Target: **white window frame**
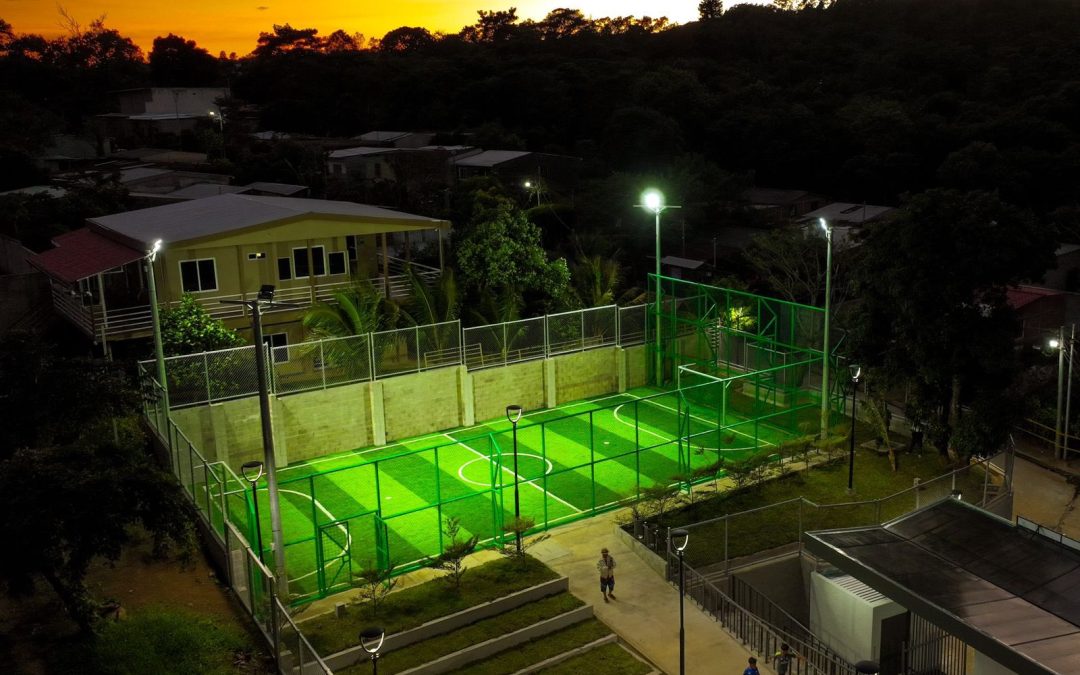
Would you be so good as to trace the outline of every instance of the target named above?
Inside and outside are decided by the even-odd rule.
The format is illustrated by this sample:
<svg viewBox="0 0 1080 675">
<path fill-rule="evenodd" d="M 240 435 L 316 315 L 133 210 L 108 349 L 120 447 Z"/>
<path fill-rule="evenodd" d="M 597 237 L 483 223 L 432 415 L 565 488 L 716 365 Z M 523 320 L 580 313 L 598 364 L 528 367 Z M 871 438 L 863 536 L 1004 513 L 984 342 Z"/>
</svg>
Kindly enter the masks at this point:
<svg viewBox="0 0 1080 675">
<path fill-rule="evenodd" d="M 267 257 L 266 253 L 262 251 L 257 252 L 249 252 L 247 255 L 247 259 L 250 261 L 258 261 L 266 259 Z"/>
<path fill-rule="evenodd" d="M 306 279 L 311 277 L 312 267 L 310 253 L 308 247 L 291 248 L 292 254 L 290 258 L 290 263 L 293 275 L 292 279 Z M 297 273 L 296 265 L 295 263 L 296 259 L 295 252 L 297 251 L 304 251 L 308 267 L 308 274 L 302 276 Z"/>
<path fill-rule="evenodd" d="M 349 271 L 349 265 L 348 250 L 344 251 L 332 251 L 327 254 L 327 266 L 326 268 L 328 276 L 346 275 Z M 341 256 L 343 263 L 343 272 L 333 272 L 332 267 L 331 260 L 334 256 Z"/>
<path fill-rule="evenodd" d="M 178 261 L 178 267 L 181 293 L 188 293 L 195 294 L 213 292 L 218 291 L 220 287 L 218 281 L 219 276 L 216 266 L 216 258 L 212 258 L 191 259 Z M 184 288 L 184 281 L 183 264 L 192 263 L 196 265 L 196 274 L 199 281 L 199 290 L 195 291 L 189 291 Z M 203 288 L 201 276 L 199 269 L 198 263 L 208 260 L 213 264 L 215 285 L 214 288 Z"/>
</svg>

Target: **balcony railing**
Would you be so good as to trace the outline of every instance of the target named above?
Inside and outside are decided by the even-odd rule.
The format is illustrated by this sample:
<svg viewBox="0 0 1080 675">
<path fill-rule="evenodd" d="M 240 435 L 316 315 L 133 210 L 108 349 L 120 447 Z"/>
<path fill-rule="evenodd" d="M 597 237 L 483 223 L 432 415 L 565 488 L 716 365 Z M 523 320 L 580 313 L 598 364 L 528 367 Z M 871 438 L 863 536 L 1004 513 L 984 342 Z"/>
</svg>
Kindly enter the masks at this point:
<svg viewBox="0 0 1080 675">
<path fill-rule="evenodd" d="M 113 309 L 106 306 L 103 312 L 100 305 L 84 304 L 81 296 L 70 288 L 54 282 L 52 286 L 53 303 L 57 310 L 91 338 L 119 339 L 147 335 L 152 331 L 152 318 L 149 304 L 139 306 Z M 351 281 L 337 281 L 292 288 L 279 288 L 274 295 L 276 300 L 305 308 L 319 302 L 331 302 L 335 292 L 346 289 L 351 285 Z M 226 300 L 247 300 L 255 298 L 256 290 L 247 293 L 209 296 L 197 295 L 196 300 L 213 318 L 223 320 L 247 317 L 249 313 L 244 305 L 222 304 Z M 381 275 L 369 278 L 375 290 L 381 297 L 388 286 L 391 299 L 408 298 L 413 290 L 406 274 L 389 275 L 386 283 Z M 415 263 L 411 264 L 425 284 L 434 284 L 441 274 L 440 270 Z M 405 262 L 391 257 L 390 269 L 404 271 Z M 162 309 L 178 306 L 180 301 L 161 302 Z M 283 309 L 267 311 L 288 311 Z"/>
</svg>

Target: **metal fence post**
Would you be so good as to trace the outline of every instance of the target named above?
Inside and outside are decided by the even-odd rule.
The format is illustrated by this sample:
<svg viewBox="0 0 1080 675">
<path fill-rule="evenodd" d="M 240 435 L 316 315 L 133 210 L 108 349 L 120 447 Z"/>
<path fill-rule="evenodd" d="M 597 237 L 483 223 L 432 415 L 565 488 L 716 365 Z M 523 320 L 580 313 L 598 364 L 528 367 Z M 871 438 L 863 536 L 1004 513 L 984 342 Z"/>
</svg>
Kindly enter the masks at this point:
<svg viewBox="0 0 1080 675">
<path fill-rule="evenodd" d="M 326 378 L 326 365 L 324 345 L 324 339 L 319 339 L 319 358 L 321 366 L 322 386 L 323 390 L 327 389 Z"/>
<path fill-rule="evenodd" d="M 414 329 L 416 349 L 417 368 L 417 372 L 420 372 L 422 370 L 421 365 L 421 354 L 419 336 L 419 327 L 415 325 Z"/>
<path fill-rule="evenodd" d="M 375 359 L 374 334 L 369 332 L 367 335 L 369 358 L 369 380 L 373 381 L 377 379 Z"/>
<path fill-rule="evenodd" d="M 585 350 L 586 346 L 585 323 L 585 311 L 587 310 L 582 310 L 579 314 L 580 329 L 581 341 L 581 350 Z"/>
<path fill-rule="evenodd" d="M 724 521 L 724 560 L 725 570 L 730 569 L 729 556 L 728 557 L 729 545 L 729 516 L 725 514 Z"/>
<path fill-rule="evenodd" d="M 205 350 L 203 353 L 204 369 L 205 382 L 207 394 L 207 404 L 212 402 L 211 388 L 209 375 L 208 362 L 208 354 Z"/>
</svg>

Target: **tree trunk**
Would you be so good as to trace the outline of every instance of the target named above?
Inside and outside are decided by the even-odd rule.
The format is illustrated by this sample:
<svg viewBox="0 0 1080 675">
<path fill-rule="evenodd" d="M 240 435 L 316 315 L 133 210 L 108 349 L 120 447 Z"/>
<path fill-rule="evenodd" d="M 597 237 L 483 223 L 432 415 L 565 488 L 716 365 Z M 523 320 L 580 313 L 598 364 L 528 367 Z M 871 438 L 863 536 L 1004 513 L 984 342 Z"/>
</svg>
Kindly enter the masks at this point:
<svg viewBox="0 0 1080 675">
<path fill-rule="evenodd" d="M 84 587 L 81 583 L 74 587 L 70 586 L 61 580 L 53 571 L 43 571 L 43 576 L 60 599 L 71 619 L 76 622 L 81 632 L 88 634 L 93 632 L 93 605 Z"/>
</svg>

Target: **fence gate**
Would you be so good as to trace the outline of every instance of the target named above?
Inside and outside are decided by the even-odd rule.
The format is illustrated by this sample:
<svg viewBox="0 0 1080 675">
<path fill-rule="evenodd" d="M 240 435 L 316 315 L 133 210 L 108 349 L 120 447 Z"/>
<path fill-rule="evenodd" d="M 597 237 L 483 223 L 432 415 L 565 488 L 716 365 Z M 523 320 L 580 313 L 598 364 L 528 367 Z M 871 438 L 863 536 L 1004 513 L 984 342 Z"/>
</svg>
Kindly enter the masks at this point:
<svg viewBox="0 0 1080 675">
<path fill-rule="evenodd" d="M 352 540 L 349 520 L 338 520 L 321 525 L 318 530 L 317 547 L 317 571 L 320 594 L 326 594 L 339 585 L 351 585 L 352 575 Z"/>
</svg>

